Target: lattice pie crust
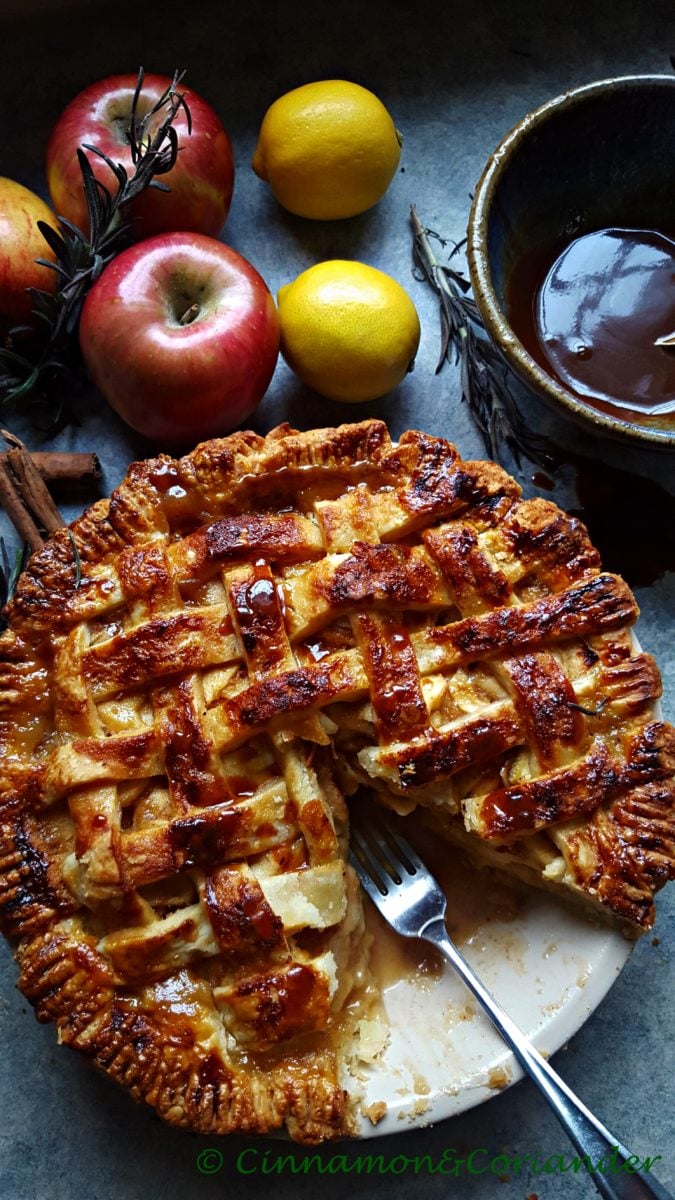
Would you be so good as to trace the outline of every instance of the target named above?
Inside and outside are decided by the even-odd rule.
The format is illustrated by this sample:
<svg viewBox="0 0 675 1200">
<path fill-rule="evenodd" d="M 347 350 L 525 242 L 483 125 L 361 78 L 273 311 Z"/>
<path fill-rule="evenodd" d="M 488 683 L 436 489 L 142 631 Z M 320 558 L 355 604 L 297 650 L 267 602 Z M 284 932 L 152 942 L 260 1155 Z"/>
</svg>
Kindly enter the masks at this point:
<svg viewBox="0 0 675 1200">
<path fill-rule="evenodd" d="M 544 500 L 520 501 L 518 485 L 495 464 L 463 462 L 449 443 L 412 431 L 395 447 L 379 421 L 303 433 L 281 427 L 263 439 L 249 432 L 206 443 L 178 462 L 164 456 L 132 466 L 122 486 L 34 556 L 10 608 L 11 628 L 0 640 L 0 911 L 4 931 L 16 941 L 23 993 L 59 1033 L 171 1122 L 204 1131 L 266 1131 L 284 1124 L 295 1138 L 311 1142 L 354 1131 L 355 1116 L 343 1066 L 370 1021 L 367 946 L 358 890 L 346 862 L 347 820 L 344 793 L 365 782 L 401 812 L 416 810 L 477 858 L 580 899 L 638 932 L 652 924 L 654 892 L 675 873 L 675 730 L 651 716 L 661 683 L 651 656 L 636 652 L 629 631 L 638 609 L 625 583 L 601 569 L 583 526 Z"/>
</svg>

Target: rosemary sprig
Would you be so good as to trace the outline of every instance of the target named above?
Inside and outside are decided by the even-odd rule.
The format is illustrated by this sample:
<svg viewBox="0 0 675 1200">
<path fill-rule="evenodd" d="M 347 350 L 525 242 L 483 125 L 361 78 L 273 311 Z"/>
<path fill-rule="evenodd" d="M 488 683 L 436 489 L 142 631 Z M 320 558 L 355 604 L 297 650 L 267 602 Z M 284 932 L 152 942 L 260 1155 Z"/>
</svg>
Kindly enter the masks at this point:
<svg viewBox="0 0 675 1200">
<path fill-rule="evenodd" d="M 609 702 L 609 697 L 603 697 L 594 709 L 592 709 L 583 705 L 569 701 L 568 703 L 568 707 L 589 717 L 595 717 L 601 714 Z"/>
<path fill-rule="evenodd" d="M 453 243 L 447 263 L 440 261 L 434 253 L 431 242 L 436 241 L 444 248 L 449 243 L 433 231 L 423 226 L 413 205 L 411 209 L 411 223 L 413 231 L 413 261 L 416 278 L 427 282 L 438 296 L 440 306 L 441 346 L 436 372 L 440 371 L 445 362 L 460 366 L 462 398 L 467 404 L 481 434 L 489 457 L 499 460 L 501 446 L 507 445 L 519 467 L 522 455 L 537 464 L 549 460 L 546 440 L 528 430 L 518 410 L 511 388 L 511 380 L 508 367 L 497 348 L 488 336 L 475 302 L 469 294 L 470 282 L 462 273 L 448 264 L 465 243 Z"/>
<path fill-rule="evenodd" d="M 82 580 L 82 567 L 80 554 L 72 530 L 68 529 L 67 534 L 71 545 L 75 570 L 75 575 L 74 590 L 79 590 Z"/>
<path fill-rule="evenodd" d="M 42 324 L 44 337 L 34 359 L 16 351 L 16 341 L 24 334 L 34 331 L 19 326 L 11 331 L 8 345 L 0 349 L 0 408 L 14 406 L 26 400 L 39 402 L 50 390 L 56 377 L 68 370 L 74 357 L 75 335 L 86 295 L 109 261 L 128 243 L 131 227 L 127 207 L 147 188 L 170 190 L 158 177 L 167 174 L 174 166 L 180 149 L 174 123 L 179 112 L 184 111 L 189 134 L 191 130 L 190 112 L 184 96 L 178 89 L 185 72 L 175 72 L 170 85 L 143 117 L 139 117 L 139 104 L 145 73 L 141 67 L 133 99 L 129 125 L 126 133 L 134 169 L 132 174 L 93 145 L 85 145 L 77 151 L 88 213 L 89 230 L 85 233 L 63 217 L 58 217 L 60 232 L 40 220 L 37 226 L 57 261 L 42 259 L 36 261 L 58 274 L 59 286 L 55 293 L 39 289 L 29 289 L 34 304 L 33 312 Z M 97 178 L 85 151 L 95 154 L 105 162 L 112 175 L 111 188 Z M 55 425 L 63 418 L 64 400 L 56 398 L 52 414 Z"/>
<path fill-rule="evenodd" d="M 4 539 L 0 536 L 0 634 L 7 627 L 7 620 L 2 615 L 2 611 L 13 597 L 20 576 L 25 567 L 30 555 L 30 546 L 25 542 L 15 553 L 13 562 L 10 559 Z"/>
</svg>

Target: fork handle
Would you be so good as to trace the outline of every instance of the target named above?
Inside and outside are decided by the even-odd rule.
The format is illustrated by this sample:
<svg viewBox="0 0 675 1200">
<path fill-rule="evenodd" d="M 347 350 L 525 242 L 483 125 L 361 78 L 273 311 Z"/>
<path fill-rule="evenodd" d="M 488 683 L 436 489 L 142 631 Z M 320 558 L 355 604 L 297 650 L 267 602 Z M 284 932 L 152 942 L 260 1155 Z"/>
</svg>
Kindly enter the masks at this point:
<svg viewBox="0 0 675 1200">
<path fill-rule="evenodd" d="M 521 1065 L 544 1095 L 579 1154 L 596 1164 L 600 1159 L 608 1160 L 613 1173 L 607 1175 L 594 1171 L 591 1177 L 598 1191 L 608 1200 L 673 1200 L 672 1195 L 652 1176 L 620 1171 L 628 1159 L 634 1158 L 633 1167 L 639 1158 L 632 1155 L 585 1106 L 521 1031 L 478 977 L 448 935 L 442 918 L 434 918 L 420 932 L 419 936 L 435 945 L 453 965 L 487 1013 L 498 1031 Z"/>
</svg>

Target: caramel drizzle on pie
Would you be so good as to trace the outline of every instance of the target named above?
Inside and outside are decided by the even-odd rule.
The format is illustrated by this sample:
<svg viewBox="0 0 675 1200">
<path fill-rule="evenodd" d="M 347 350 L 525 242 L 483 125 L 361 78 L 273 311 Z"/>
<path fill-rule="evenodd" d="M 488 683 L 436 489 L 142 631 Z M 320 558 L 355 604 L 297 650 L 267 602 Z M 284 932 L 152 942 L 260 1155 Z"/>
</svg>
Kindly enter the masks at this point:
<svg viewBox="0 0 675 1200">
<path fill-rule="evenodd" d="M 112 500 L 95 505 L 72 528 L 84 569 L 77 588 L 68 534 L 56 534 L 32 561 L 10 610 L 11 628 L 0 640 L 0 912 L 4 930 L 18 941 L 22 988 L 42 1017 L 171 1121 L 202 1130 L 268 1130 L 285 1123 L 294 1137 L 312 1142 L 353 1130 L 354 1115 L 339 1072 L 345 1052 L 343 1014 L 364 969 L 365 942 L 358 890 L 346 862 L 347 815 L 341 788 L 367 783 L 387 803 L 418 808 L 483 861 L 500 863 L 589 903 L 640 931 L 653 920 L 653 895 L 675 871 L 675 733 L 651 714 L 661 681 L 651 656 L 635 652 L 629 631 L 638 609 L 624 581 L 603 571 L 583 526 L 544 500 L 521 500 L 517 484 L 495 464 L 463 462 L 447 441 L 409 432 L 394 446 L 381 422 L 299 434 L 283 426 L 263 439 L 249 432 L 204 444 L 184 459 L 134 464 Z"/>
</svg>

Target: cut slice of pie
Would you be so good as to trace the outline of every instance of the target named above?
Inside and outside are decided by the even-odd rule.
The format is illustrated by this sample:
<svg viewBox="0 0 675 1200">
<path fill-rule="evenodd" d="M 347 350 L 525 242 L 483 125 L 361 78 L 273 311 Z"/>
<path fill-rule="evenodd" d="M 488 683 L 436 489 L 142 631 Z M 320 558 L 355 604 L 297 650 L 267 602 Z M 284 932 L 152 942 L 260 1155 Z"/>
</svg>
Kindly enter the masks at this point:
<svg viewBox="0 0 675 1200">
<path fill-rule="evenodd" d="M 629 631 L 638 609 L 625 583 L 602 570 L 582 525 L 543 500 L 521 501 L 517 484 L 495 464 L 463 462 L 449 442 L 410 432 L 394 446 L 382 422 L 298 433 L 284 426 L 263 438 L 249 432 L 206 443 L 178 462 L 165 457 L 133 465 L 121 487 L 33 556 L 10 609 L 10 629 L 0 640 L 0 918 L 21 963 L 20 985 L 42 1019 L 171 1123 L 211 1132 L 287 1130 L 309 1143 L 356 1131 L 356 1086 L 346 1070 L 350 1060 L 366 1057 L 377 1011 L 358 888 L 348 864 L 345 794 L 364 782 L 399 811 L 417 812 L 482 863 L 574 897 L 638 932 L 652 924 L 654 891 L 675 874 L 675 731 L 652 715 L 661 682 L 652 658 L 636 650 Z"/>
</svg>

